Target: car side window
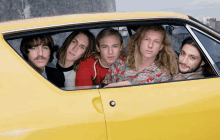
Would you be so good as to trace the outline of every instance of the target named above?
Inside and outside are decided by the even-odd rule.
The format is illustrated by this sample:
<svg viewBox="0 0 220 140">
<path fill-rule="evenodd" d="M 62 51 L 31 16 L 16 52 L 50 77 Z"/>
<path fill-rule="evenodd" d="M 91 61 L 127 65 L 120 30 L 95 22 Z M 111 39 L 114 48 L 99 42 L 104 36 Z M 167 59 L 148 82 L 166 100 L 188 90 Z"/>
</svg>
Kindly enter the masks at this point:
<svg viewBox="0 0 220 140">
<path fill-rule="evenodd" d="M 59 60 L 57 54 L 58 54 L 58 50 L 62 47 L 66 39 L 70 36 L 72 37 L 71 34 L 72 32 L 76 32 L 79 30 L 75 29 L 77 30 L 71 30 L 61 32 L 57 32 L 49 33 L 51 32 L 46 33 L 51 37 L 51 41 L 53 41 L 53 51 L 51 56 L 50 57 L 53 55 L 53 59 L 44 64 L 46 75 L 43 71 L 43 73 L 38 72 L 44 76 L 48 81 L 52 81 L 50 77 L 58 77 L 52 82 L 51 83 L 60 88 L 64 90 L 75 90 L 79 88 L 77 87 L 84 87 L 81 89 L 87 89 L 100 88 L 101 86 L 102 85 L 97 85 L 95 84 L 91 86 L 80 85 L 80 86 L 73 84 L 71 80 L 68 80 L 74 78 L 74 73 L 70 70 L 74 69 L 70 66 L 69 69 L 63 69 L 57 66 Z M 8 39 L 6 39 L 7 43 L 27 62 L 28 62 L 27 58 L 23 57 L 26 55 L 21 51 L 21 43 L 24 39 L 29 37 L 29 36 L 24 34 L 18 35 L 16 37 L 12 37 Z M 110 27 L 116 30 L 121 35 L 123 42 L 123 52 L 125 53 L 126 46 L 128 42 L 130 37 L 126 26 L 120 26 L 116 27 Z M 104 29 L 108 27 L 102 28 L 103 27 L 99 28 L 92 28 L 88 29 L 94 36 L 95 37 Z M 30 41 L 26 40 L 22 42 L 30 42 L 33 40 L 38 40 L 38 36 L 42 36 L 47 35 L 43 33 L 35 34 L 35 32 L 31 32 L 31 37 L 36 37 L 36 39 L 35 38 Z M 51 73 L 51 70 L 58 72 L 64 74 L 64 77 L 59 76 L 52 76 L 54 75 L 58 75 L 58 73 Z M 57 82 L 62 81 L 62 85 L 57 86 L 57 85 L 53 83 L 59 83 Z M 33 63 L 27 63 L 31 66 L 36 70 L 37 65 L 34 68 Z M 65 78 L 69 75 L 73 75 L 73 77 L 67 78 L 69 79 Z M 91 53 L 94 54 L 95 50 L 92 50 Z M 48 77 L 48 70 L 50 70 L 50 74 Z M 95 46 L 95 42 L 93 42 L 93 46 Z M 90 65 L 93 67 L 94 69 L 94 65 Z M 69 82 L 71 84 L 65 84 Z M 32 42 L 35 42 L 31 44 L 33 44 L 38 41 Z M 64 79 L 66 80 L 64 82 L 63 78 Z M 77 72 L 77 71 L 78 70 L 74 71 Z M 71 45 L 66 45 L 69 46 Z M 66 73 L 66 77 L 65 76 Z"/>
<path fill-rule="evenodd" d="M 123 40 L 123 49 L 119 51 L 116 44 L 113 47 L 114 51 L 106 51 L 106 49 L 100 49 L 98 53 L 102 53 L 102 58 L 100 60 L 101 54 L 97 57 L 95 57 L 95 50 L 91 53 L 90 58 L 86 57 L 87 60 L 80 63 L 79 69 L 75 71 L 75 78 L 77 82 L 73 84 L 65 79 L 64 83 L 70 83 L 59 87 L 64 90 L 71 90 L 101 88 L 105 85 L 107 85 L 118 82 L 119 86 L 124 86 L 128 83 L 123 83 L 125 85 L 120 85 L 120 82 L 124 82 L 128 81 L 134 85 L 147 84 L 151 84 L 161 82 L 166 82 L 172 80 L 173 75 L 175 75 L 178 70 L 177 62 L 179 54 L 181 50 L 182 41 L 191 36 L 187 30 L 184 25 L 161 24 L 158 26 L 151 26 L 151 24 L 145 24 L 147 25 L 140 24 L 142 25 L 128 26 L 130 25 L 116 26 L 112 27 L 119 35 L 116 40 Z M 141 44 L 143 41 L 142 47 L 142 51 L 140 51 L 139 55 L 146 55 L 146 58 L 154 58 L 154 54 L 156 56 L 150 49 L 147 53 L 143 50 L 147 48 L 147 44 L 148 44 L 150 40 L 153 40 L 154 46 L 160 46 L 160 37 L 155 39 L 154 38 L 154 34 L 161 35 L 163 31 L 166 36 L 166 48 L 169 48 L 170 51 L 160 51 L 156 53 L 164 52 L 170 55 L 165 55 L 170 62 L 162 61 L 166 59 L 160 59 L 158 65 L 152 63 L 150 66 L 143 68 L 139 71 L 136 71 L 134 63 L 133 65 L 134 51 L 132 43 L 136 41 L 137 44 Z M 57 65 L 59 60 L 57 58 L 58 51 L 63 45 L 65 41 L 75 30 L 68 31 L 56 32 L 48 32 L 50 35 L 54 43 L 54 57 L 52 61 L 48 61 L 50 62 L 45 65 L 51 68 L 56 68 L 63 73 L 65 72 L 66 75 L 69 79 L 74 78 L 67 76 L 72 73 L 73 68 L 68 69 L 60 69 Z M 213 58 L 215 62 L 219 63 L 218 68 L 220 68 L 220 57 L 217 53 L 220 51 L 220 47 L 218 42 L 212 40 L 201 34 L 196 32 L 201 39 L 204 46 L 211 46 L 207 47 L 208 51 Z M 20 50 L 20 45 L 22 41 L 27 35 L 24 34 L 23 36 L 18 36 L 14 38 L 6 39 L 8 43 L 21 57 L 25 59 L 22 54 Z M 101 31 L 107 28 L 101 27 L 99 28 L 89 28 L 88 30 L 93 34 L 95 38 L 99 35 Z M 111 73 L 107 76 L 108 68 L 110 67 L 105 67 L 100 61 L 106 59 L 103 63 L 109 61 L 111 69 L 114 74 Z M 80 81 L 89 81 L 83 79 L 82 76 L 89 77 L 92 82 L 92 84 L 88 86 L 84 83 L 81 85 Z M 119 58 L 113 61 L 113 57 L 107 53 L 115 52 L 115 50 L 121 53 L 113 54 Z M 163 63 L 167 63 L 166 71 L 165 69 L 158 70 L 158 67 L 161 67 Z M 139 36 L 134 34 L 141 34 L 145 34 L 142 39 L 134 39 Z M 150 29 L 142 32 L 141 28 L 148 28 L 152 28 L 153 34 Z M 110 81 L 109 75 L 117 79 L 116 81 Z M 113 67 L 114 63 L 120 70 L 115 71 Z M 154 28 L 156 29 L 160 28 L 161 32 L 153 30 Z M 53 80 L 56 82 L 64 78 L 57 79 Z M 93 82 L 96 80 L 101 80 L 97 83 Z M 106 41 L 104 44 L 112 44 Z M 43 34 L 36 34 L 37 35 L 45 35 Z M 33 37 L 35 34 L 33 31 Z M 113 40 L 116 38 L 110 38 Z M 103 72 L 104 69 L 107 72 Z M 89 76 L 84 74 L 90 74 Z M 116 85 L 112 85 L 113 88 Z M 101 41 L 104 42 L 104 39 Z M 91 75 L 90 73 L 95 74 Z M 47 78 L 51 76 L 47 76 Z M 133 56 L 129 57 L 126 56 Z M 82 74 L 83 76 L 79 75 Z"/>
<path fill-rule="evenodd" d="M 212 58 L 213 60 L 216 64 L 219 70 L 220 70 L 220 43 L 199 32 L 195 30 L 193 30 L 196 35 L 200 41 L 204 46 L 209 54 Z"/>
</svg>

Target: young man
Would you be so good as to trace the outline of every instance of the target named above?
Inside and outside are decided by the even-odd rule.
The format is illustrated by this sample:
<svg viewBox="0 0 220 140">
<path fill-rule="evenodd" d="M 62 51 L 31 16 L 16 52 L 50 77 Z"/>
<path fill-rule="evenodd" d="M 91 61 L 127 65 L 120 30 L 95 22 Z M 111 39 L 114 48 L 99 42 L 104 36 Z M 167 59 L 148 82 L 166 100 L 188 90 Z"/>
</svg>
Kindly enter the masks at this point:
<svg viewBox="0 0 220 140">
<path fill-rule="evenodd" d="M 54 84 L 59 87 L 64 87 L 64 81 L 65 81 L 63 73 L 56 70 L 56 69 L 49 67 L 46 66 L 47 64 L 53 60 L 54 46 L 51 36 L 47 35 L 38 35 L 36 36 L 24 37 L 21 42 L 20 50 L 25 60 L 27 60 L 29 64 L 33 66 L 35 70 Z"/>
<path fill-rule="evenodd" d="M 78 87 L 78 89 L 87 88 L 91 87 L 93 85 L 101 85 L 101 83 L 105 77 L 108 70 L 112 63 L 113 64 L 123 53 L 123 42 L 121 34 L 118 31 L 111 28 L 107 28 L 109 29 L 104 29 L 97 35 L 96 40 L 96 47 L 97 51 L 95 54 L 91 54 L 88 58 L 83 61 L 80 62 L 79 68 L 77 72 L 76 73 L 76 78 L 75 85 L 78 86 L 84 86 L 82 87 Z"/>
<path fill-rule="evenodd" d="M 203 66 L 205 65 L 205 59 L 195 43 L 192 38 L 188 38 L 183 41 L 181 49 L 178 60 L 178 64 L 179 72 L 176 76 L 175 74 L 172 79 L 174 80 L 189 79 L 200 78 L 204 77 L 203 70 L 204 70 Z"/>
</svg>

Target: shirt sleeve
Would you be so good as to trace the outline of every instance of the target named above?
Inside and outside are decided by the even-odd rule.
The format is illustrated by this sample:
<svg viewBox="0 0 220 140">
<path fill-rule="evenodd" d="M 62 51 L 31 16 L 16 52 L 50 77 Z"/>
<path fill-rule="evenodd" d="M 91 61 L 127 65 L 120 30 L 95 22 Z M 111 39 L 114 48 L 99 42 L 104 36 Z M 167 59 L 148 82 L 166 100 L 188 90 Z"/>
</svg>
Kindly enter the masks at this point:
<svg viewBox="0 0 220 140">
<path fill-rule="evenodd" d="M 93 79 L 93 73 L 92 69 L 87 66 L 84 65 L 86 64 L 81 64 L 77 72 L 76 71 L 76 76 L 75 85 L 78 86 L 92 86 L 93 84 L 92 77 Z"/>
</svg>

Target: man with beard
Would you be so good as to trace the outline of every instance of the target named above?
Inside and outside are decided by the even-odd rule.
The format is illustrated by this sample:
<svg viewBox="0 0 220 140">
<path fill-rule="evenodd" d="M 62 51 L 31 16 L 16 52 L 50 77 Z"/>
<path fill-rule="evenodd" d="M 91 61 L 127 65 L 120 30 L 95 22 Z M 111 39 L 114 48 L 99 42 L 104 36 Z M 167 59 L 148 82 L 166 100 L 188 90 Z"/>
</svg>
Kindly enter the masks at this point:
<svg viewBox="0 0 220 140">
<path fill-rule="evenodd" d="M 56 68 L 47 67 L 48 62 L 52 62 L 53 58 L 54 48 L 53 40 L 52 40 L 51 36 L 47 35 L 38 35 L 34 36 L 24 37 L 21 42 L 20 50 L 25 60 L 27 60 L 30 65 L 32 65 L 35 70 L 51 82 L 55 85 L 59 87 L 64 87 L 64 81 L 65 81 L 63 73 L 55 69 Z"/>
<path fill-rule="evenodd" d="M 196 44 L 193 40 L 194 39 L 190 38 L 191 37 L 187 38 L 183 41 L 181 49 L 178 60 L 178 64 L 179 72 L 178 74 L 173 76 L 172 80 L 190 79 L 198 78 L 202 78 L 204 77 L 203 70 L 205 68 L 201 67 L 204 66 L 206 61 L 205 60 L 204 56 L 202 54 L 199 50 Z"/>
</svg>

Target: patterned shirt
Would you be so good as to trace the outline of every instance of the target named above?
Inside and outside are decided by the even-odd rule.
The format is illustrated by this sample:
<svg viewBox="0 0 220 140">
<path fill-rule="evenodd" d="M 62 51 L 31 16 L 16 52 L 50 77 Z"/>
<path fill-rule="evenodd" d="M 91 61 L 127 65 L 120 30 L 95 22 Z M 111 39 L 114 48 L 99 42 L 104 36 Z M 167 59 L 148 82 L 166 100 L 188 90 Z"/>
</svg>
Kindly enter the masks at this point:
<svg viewBox="0 0 220 140">
<path fill-rule="evenodd" d="M 170 72 L 167 70 L 166 69 L 162 70 L 154 63 L 150 66 L 145 68 L 143 71 L 139 72 L 135 69 L 134 70 L 127 67 L 123 60 L 124 59 L 117 59 L 115 63 L 111 65 L 107 74 L 106 75 L 105 79 L 103 81 L 104 84 L 108 84 L 118 82 L 124 81 L 128 81 L 132 83 L 133 85 L 135 84 L 152 83 L 166 81 L 170 80 L 171 78 Z"/>
</svg>

